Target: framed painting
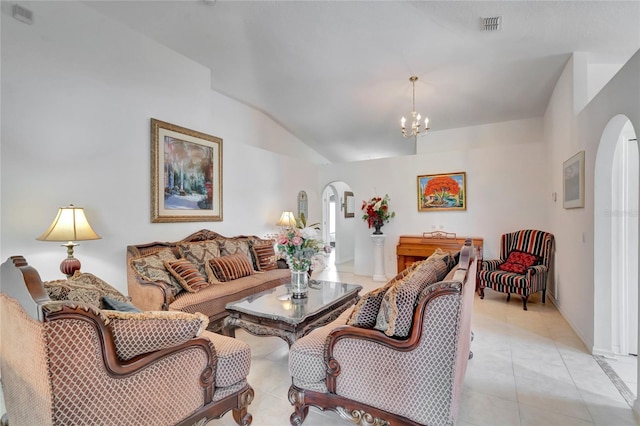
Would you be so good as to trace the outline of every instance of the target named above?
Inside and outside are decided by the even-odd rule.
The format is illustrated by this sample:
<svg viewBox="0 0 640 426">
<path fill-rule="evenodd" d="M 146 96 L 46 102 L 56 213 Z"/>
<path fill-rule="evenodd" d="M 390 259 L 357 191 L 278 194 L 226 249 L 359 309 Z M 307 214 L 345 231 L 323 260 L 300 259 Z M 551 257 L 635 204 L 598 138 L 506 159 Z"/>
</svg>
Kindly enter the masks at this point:
<svg viewBox="0 0 640 426">
<path fill-rule="evenodd" d="M 222 139 L 151 118 L 151 223 L 170 222 L 191 222 L 222 221 Z"/>
<path fill-rule="evenodd" d="M 353 192 L 349 191 L 345 191 L 344 194 L 344 217 L 347 218 L 354 218 L 355 216 L 355 201 Z"/>
<path fill-rule="evenodd" d="M 422 175 L 417 177 L 417 199 L 419 212 L 450 210 L 466 210 L 467 205 L 466 200 L 466 172 L 458 172 L 456 173 Z"/>
<path fill-rule="evenodd" d="M 580 151 L 563 163 L 563 206 L 565 209 L 578 208 L 584 208 L 584 171 L 585 153 L 584 151 Z"/>
</svg>

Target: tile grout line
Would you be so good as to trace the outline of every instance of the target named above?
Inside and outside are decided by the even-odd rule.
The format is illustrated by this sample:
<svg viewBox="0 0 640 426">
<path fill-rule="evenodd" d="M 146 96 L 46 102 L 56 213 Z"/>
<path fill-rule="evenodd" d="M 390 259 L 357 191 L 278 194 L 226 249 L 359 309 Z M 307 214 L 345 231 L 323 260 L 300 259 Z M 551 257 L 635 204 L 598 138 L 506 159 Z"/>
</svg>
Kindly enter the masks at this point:
<svg viewBox="0 0 640 426">
<path fill-rule="evenodd" d="M 605 357 L 598 355 L 593 355 L 593 357 L 618 390 L 629 406 L 633 407 L 634 402 L 635 398 L 633 394 L 628 387 L 611 366 L 607 363 Z"/>
</svg>

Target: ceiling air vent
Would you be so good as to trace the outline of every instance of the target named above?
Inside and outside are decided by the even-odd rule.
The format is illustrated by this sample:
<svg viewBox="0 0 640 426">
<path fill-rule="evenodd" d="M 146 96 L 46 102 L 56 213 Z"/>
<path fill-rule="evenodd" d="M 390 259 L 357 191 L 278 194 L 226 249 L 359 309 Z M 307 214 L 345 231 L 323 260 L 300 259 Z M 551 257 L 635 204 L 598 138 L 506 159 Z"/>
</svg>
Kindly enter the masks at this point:
<svg viewBox="0 0 640 426">
<path fill-rule="evenodd" d="M 33 24 L 33 13 L 32 11 L 21 6 L 15 3 L 12 7 L 12 16 L 16 19 L 22 22 L 30 25 Z"/>
<path fill-rule="evenodd" d="M 497 31 L 501 30 L 502 17 L 500 16 L 496 16 L 494 17 L 487 17 L 481 18 L 481 30 L 484 31 Z"/>
</svg>

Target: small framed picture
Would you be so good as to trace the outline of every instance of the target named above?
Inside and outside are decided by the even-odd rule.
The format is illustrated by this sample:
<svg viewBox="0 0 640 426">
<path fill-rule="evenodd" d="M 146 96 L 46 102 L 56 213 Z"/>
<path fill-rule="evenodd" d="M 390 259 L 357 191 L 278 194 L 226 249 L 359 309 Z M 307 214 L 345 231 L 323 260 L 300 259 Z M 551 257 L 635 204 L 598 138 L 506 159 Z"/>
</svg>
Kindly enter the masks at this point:
<svg viewBox="0 0 640 426">
<path fill-rule="evenodd" d="M 191 222 L 222 221 L 222 139 L 151 118 L 151 222 Z"/>
<path fill-rule="evenodd" d="M 563 206 L 565 209 L 578 208 L 584 208 L 584 169 L 585 153 L 584 151 L 580 151 L 563 163 Z"/>
<path fill-rule="evenodd" d="M 450 210 L 466 210 L 466 172 L 425 175 L 417 176 L 417 190 L 418 212 Z"/>
<path fill-rule="evenodd" d="M 354 218 L 355 216 L 355 201 L 353 192 L 349 191 L 345 191 L 344 194 L 344 217 L 347 218 Z"/>
</svg>

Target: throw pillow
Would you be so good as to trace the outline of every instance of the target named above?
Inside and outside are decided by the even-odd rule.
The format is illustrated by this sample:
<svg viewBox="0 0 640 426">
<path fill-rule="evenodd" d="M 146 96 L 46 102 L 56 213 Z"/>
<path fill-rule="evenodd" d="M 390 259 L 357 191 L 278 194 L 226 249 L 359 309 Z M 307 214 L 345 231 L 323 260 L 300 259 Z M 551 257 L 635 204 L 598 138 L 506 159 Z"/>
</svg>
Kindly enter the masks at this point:
<svg viewBox="0 0 640 426">
<path fill-rule="evenodd" d="M 215 279 L 221 282 L 228 282 L 243 277 L 248 276 L 254 273 L 251 263 L 248 261 L 245 255 L 241 253 L 238 253 L 211 259 L 207 264 L 209 279 Z"/>
<path fill-rule="evenodd" d="M 101 296 L 109 296 L 117 300 L 124 302 L 129 302 L 130 298 L 124 295 L 100 278 L 90 273 L 84 273 L 78 270 L 72 277 L 68 279 L 70 282 L 83 284 L 98 290 Z"/>
<path fill-rule="evenodd" d="M 158 251 L 154 253 L 130 260 L 130 264 L 132 268 L 143 280 L 153 282 L 162 282 L 167 286 L 173 298 L 180 292 L 184 290 L 176 278 L 171 275 L 164 265 L 164 261 L 175 261 L 176 258 L 172 250 L 167 248 Z"/>
<path fill-rule="evenodd" d="M 525 274 L 528 267 L 532 266 L 536 264 L 540 261 L 539 257 L 532 254 L 520 251 L 514 250 L 509 255 L 506 261 L 498 266 L 498 269 L 509 272 L 520 274 Z"/>
<path fill-rule="evenodd" d="M 86 284 L 63 279 L 64 280 L 59 280 L 43 282 L 43 285 L 48 294 L 50 299 L 54 301 L 66 301 L 89 304 L 98 309 L 101 309 L 101 292 L 96 288 Z"/>
<path fill-rule="evenodd" d="M 277 269 L 277 260 L 274 247 L 275 243 L 275 240 L 256 240 L 251 243 L 250 248 L 255 260 L 255 265 L 258 271 L 267 271 Z"/>
<path fill-rule="evenodd" d="M 217 240 L 206 240 L 202 241 L 185 243 L 179 243 L 177 246 L 183 258 L 196 265 L 200 273 L 204 276 L 206 275 L 205 265 L 209 259 L 221 256 L 219 244 Z"/>
<path fill-rule="evenodd" d="M 433 262 L 429 262 L 423 261 L 407 276 L 393 284 L 386 293 L 382 301 L 380 309 L 377 316 L 374 328 L 385 332 L 386 335 L 396 337 L 407 337 L 411 329 L 413 318 L 413 314 L 417 298 L 426 286 L 439 281 L 436 274 L 436 270 Z"/>
<path fill-rule="evenodd" d="M 185 290 L 191 293 L 194 293 L 209 285 L 209 284 L 194 264 L 185 259 L 180 259 L 173 261 L 165 261 L 164 264 L 167 269 L 178 281 Z"/>
<path fill-rule="evenodd" d="M 134 312 L 139 313 L 143 311 L 128 302 L 123 302 L 108 296 L 102 296 L 102 303 L 105 310 L 114 310 L 122 312 Z"/>
<path fill-rule="evenodd" d="M 220 240 L 220 250 L 221 256 L 226 256 L 228 255 L 241 253 L 246 257 L 253 270 L 253 262 L 250 250 L 248 237 L 233 237 Z"/>
</svg>

